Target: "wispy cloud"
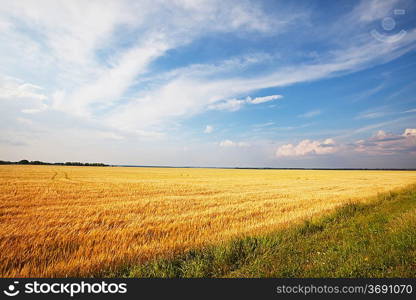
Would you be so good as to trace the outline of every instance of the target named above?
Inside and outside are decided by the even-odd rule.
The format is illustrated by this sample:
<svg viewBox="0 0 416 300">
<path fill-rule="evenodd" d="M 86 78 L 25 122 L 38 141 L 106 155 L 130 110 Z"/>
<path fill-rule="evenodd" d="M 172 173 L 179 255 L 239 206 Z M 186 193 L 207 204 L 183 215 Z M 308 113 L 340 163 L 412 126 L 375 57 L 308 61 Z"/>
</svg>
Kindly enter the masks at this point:
<svg viewBox="0 0 416 300">
<path fill-rule="evenodd" d="M 214 104 L 208 105 L 209 109 L 216 110 L 220 110 L 237 111 L 247 104 L 260 104 L 264 103 L 283 98 L 283 96 L 281 95 L 269 95 L 271 96 L 258 97 L 254 98 L 254 99 L 249 96 L 242 100 L 237 99 L 233 99 L 225 100 Z"/>
<path fill-rule="evenodd" d="M 355 95 L 352 97 L 354 102 L 360 101 L 360 100 L 369 98 L 374 95 L 375 95 L 385 88 L 387 83 L 383 82 L 374 87 L 360 92 L 359 94 Z"/>
<path fill-rule="evenodd" d="M 246 100 L 247 103 L 254 104 L 259 104 L 268 102 L 279 99 L 283 98 L 283 96 L 281 95 L 269 95 L 271 96 L 257 97 L 253 99 L 250 97 L 249 96 Z"/>
<path fill-rule="evenodd" d="M 372 108 L 359 113 L 356 117 L 356 119 L 373 119 L 385 117 L 390 116 L 405 114 L 411 114 L 416 112 L 416 109 L 411 109 L 403 111 L 394 111 L 392 107 L 388 106 L 382 106 L 380 107 Z"/>
<path fill-rule="evenodd" d="M 235 94 L 246 93 L 263 88 L 285 86 L 301 82 L 315 80 L 332 76 L 344 72 L 350 72 L 359 70 L 372 63 L 388 61 L 415 47 L 416 30 L 408 33 L 404 39 L 397 44 L 382 45 L 378 42 L 369 41 L 364 45 L 345 50 L 334 52 L 334 58 L 328 58 L 328 63 L 306 65 L 286 68 L 272 74 L 251 79 L 199 80 L 195 77 L 191 78 L 182 77 L 163 85 L 153 92 L 147 93 L 134 103 L 127 105 L 119 111 L 125 123 L 130 119 L 126 114 L 140 111 L 141 103 L 149 103 L 148 99 L 158 99 L 154 104 L 169 102 L 172 94 L 176 95 L 179 103 L 175 111 L 170 110 L 166 117 L 178 116 L 187 114 L 189 116 L 202 111 L 207 107 L 211 109 L 228 109 L 234 111 L 241 108 L 245 100 L 233 98 L 227 102 L 221 99 L 226 99 Z M 162 119 L 159 115 L 158 119 Z"/>
<path fill-rule="evenodd" d="M 374 119 L 383 117 L 391 115 L 398 114 L 397 112 L 392 111 L 392 107 L 388 105 L 383 105 L 385 106 L 372 107 L 374 108 L 367 109 L 357 114 L 356 118 L 357 120 L 364 119 Z"/>
<path fill-rule="evenodd" d="M 253 124 L 252 127 L 255 128 L 262 128 L 271 126 L 276 124 L 273 122 L 267 122 L 265 123 Z"/>
<path fill-rule="evenodd" d="M 240 110 L 244 105 L 245 104 L 247 103 L 246 100 L 233 99 L 229 99 L 229 100 L 222 101 L 214 104 L 209 105 L 208 108 L 212 110 L 219 110 L 236 111 Z"/>
<path fill-rule="evenodd" d="M 357 119 L 371 119 L 383 117 L 387 115 L 387 113 L 385 112 L 365 112 L 367 113 L 362 113 L 357 116 Z"/>
<path fill-rule="evenodd" d="M 65 9 L 58 9 L 58 3 L 44 9 L 29 2 L 29 7 L 14 2 L 2 8 L 4 12 L 18 18 L 24 16 L 26 24 L 33 24 L 35 29 L 45 34 L 42 43 L 49 45 L 52 50 L 51 54 L 68 77 L 82 79 L 68 86 L 59 84 L 57 89 L 51 96 L 53 109 L 99 121 L 108 126 L 131 132 L 139 132 L 173 119 L 192 116 L 210 109 L 235 111 L 248 104 L 257 104 L 279 99 L 281 95 L 240 99 L 235 96 L 271 87 L 281 87 L 307 81 L 312 81 L 362 69 L 367 66 L 391 60 L 415 48 L 416 32 L 411 30 L 403 39 L 394 44 L 383 44 L 373 39 L 351 39 L 351 44 L 321 55 L 320 63 L 306 63 L 283 67 L 269 74 L 244 78 L 235 74 L 226 78 L 216 78 L 217 71 L 233 70 L 229 59 L 217 64 L 208 77 L 203 63 L 190 74 L 187 69 L 178 70 L 172 78 L 150 84 L 150 88 L 141 89 L 126 100 L 120 101 L 133 85 L 139 75 L 149 72 L 150 64 L 169 50 L 188 44 L 207 30 L 221 32 L 227 31 L 276 32 L 288 30 L 287 24 L 293 20 L 295 13 L 282 19 L 277 23 L 257 6 L 243 2 L 237 6 L 217 1 L 203 1 L 197 5 L 181 2 L 169 5 L 169 13 L 160 6 L 155 7 L 146 2 L 131 6 L 122 1 L 113 3 L 100 14 L 95 13 L 98 3 L 92 2 L 85 6 L 76 1 L 62 4 Z M 115 30 L 120 26 L 124 26 L 133 32 L 138 30 L 141 35 L 132 35 L 132 47 L 119 48 L 101 63 L 95 58 L 97 50 L 107 44 L 111 45 L 118 42 Z M 375 4 L 368 9 L 379 14 L 388 6 Z M 74 76 L 74 70 L 82 70 L 82 76 Z M 363 22 L 370 20 L 364 15 L 357 18 Z M 94 23 L 94 27 L 84 25 L 86 21 Z M 185 20 L 181 16 L 185 14 L 192 17 Z M 141 12 L 136 17 L 137 7 Z"/>
<path fill-rule="evenodd" d="M 354 8 L 349 17 L 352 19 L 357 19 L 365 23 L 369 23 L 382 18 L 390 14 L 393 9 L 396 8 L 399 2 L 398 0 L 370 0 L 366 1 L 362 1 Z"/>
<path fill-rule="evenodd" d="M 36 33 L 30 42 L 34 46 L 30 57 L 42 57 L 49 56 L 55 72 L 59 74 L 59 79 L 69 78 L 68 83 L 59 84 L 52 100 L 53 109 L 90 118 L 95 117 L 97 107 L 102 109 L 114 106 L 133 84 L 137 76 L 146 72 L 149 64 L 170 49 L 185 45 L 207 32 L 230 32 L 234 31 L 267 33 L 277 32 L 287 25 L 294 16 L 288 16 L 277 22 L 261 10 L 258 5 L 243 1 L 236 5 L 219 1 L 199 1 L 197 5 L 184 1 L 154 3 L 150 1 L 131 2 L 127 1 L 110 1 L 103 6 L 101 1 L 90 1 L 86 3 L 82 1 L 51 1 L 43 5 L 30 1 L 24 2 L 12 2 L 2 5 L 0 13 L 7 17 L 1 24 L 15 24 Z M 2 26 L 9 31 L 4 36 L 9 36 L 11 44 L 16 44 L 19 39 L 27 41 L 29 31 L 17 31 L 14 26 Z M 117 33 L 118 28 L 124 28 L 131 42 L 131 47 L 116 47 L 121 38 L 127 38 Z M 109 56 L 97 59 L 97 51 L 109 47 L 113 50 Z M 44 68 L 50 67 L 46 63 Z"/>
<path fill-rule="evenodd" d="M 311 118 L 319 115 L 323 113 L 322 112 L 321 110 L 311 110 L 313 111 L 309 111 L 305 113 L 299 115 L 298 117 L 305 118 Z"/>
</svg>

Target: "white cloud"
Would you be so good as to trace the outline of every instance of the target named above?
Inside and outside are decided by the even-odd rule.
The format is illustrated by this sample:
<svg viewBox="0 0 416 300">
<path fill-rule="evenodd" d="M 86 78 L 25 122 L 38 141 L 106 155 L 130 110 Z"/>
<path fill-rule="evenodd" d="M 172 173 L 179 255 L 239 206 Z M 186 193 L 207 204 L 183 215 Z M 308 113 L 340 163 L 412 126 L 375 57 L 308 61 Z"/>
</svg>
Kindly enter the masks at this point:
<svg viewBox="0 0 416 300">
<path fill-rule="evenodd" d="M 259 104 L 268 102 L 279 99 L 283 97 L 282 95 L 271 95 L 269 96 L 261 97 L 257 97 L 253 99 L 250 98 L 252 97 L 248 97 L 246 100 L 247 103 L 254 104 Z"/>
<path fill-rule="evenodd" d="M 220 147 L 249 147 L 250 145 L 249 143 L 245 142 L 235 142 L 231 140 L 226 139 L 226 140 L 221 141 L 219 144 Z"/>
<path fill-rule="evenodd" d="M 6 76 L 0 76 L 0 100 L 10 101 L 15 102 L 18 106 L 22 107 L 21 112 L 31 114 L 40 112 L 45 110 L 49 107 L 45 102 L 48 98 L 44 93 L 42 87 L 26 82 L 26 83 L 18 79 Z"/>
<path fill-rule="evenodd" d="M 416 154 L 416 128 L 406 128 L 402 134 L 395 134 L 380 130 L 376 131 L 372 136 L 366 139 L 361 139 L 351 143 L 337 143 L 334 139 L 329 138 L 322 141 L 305 139 L 297 144 L 286 144 L 279 147 L 276 151 L 276 157 L 301 157 L 313 155 L 322 155 L 338 153 L 343 154 L 359 153 L 367 155 L 386 155 L 409 154 Z"/>
<path fill-rule="evenodd" d="M 320 61 L 300 65 L 284 66 L 271 73 L 264 72 L 260 76 L 244 78 L 240 73 L 222 77 L 217 75 L 237 70 L 236 66 L 247 65 L 271 59 L 269 55 L 250 54 L 238 59 L 229 58 L 213 65 L 200 65 L 176 69 L 160 74 L 160 79 L 145 86 L 140 86 L 133 95 L 131 88 L 145 76 L 150 64 L 169 50 L 185 45 L 209 31 L 226 32 L 247 32 L 276 33 L 291 29 L 288 25 L 303 14 L 282 14 L 273 18 L 252 2 L 231 3 L 226 1 L 188 1 L 162 2 L 144 1 L 138 2 L 112 1 L 105 5 L 100 1 L 78 1 L 64 2 L 53 1 L 40 5 L 36 2 L 11 1 L 1 7 L 0 11 L 6 17 L 6 24 L 19 20 L 38 34 L 39 40 L 29 37 L 7 25 L 4 45 L 16 44 L 16 47 L 0 55 L 11 59 L 17 55 L 23 58 L 25 63 L 28 56 L 32 57 L 31 64 L 35 64 L 37 60 L 43 63 L 41 70 L 48 70 L 50 74 L 56 74 L 55 90 L 50 98 L 54 109 L 70 114 L 82 115 L 87 121 L 92 119 L 115 129 L 136 132 L 152 131 L 155 125 L 159 128 L 175 119 L 192 116 L 210 109 L 235 111 L 248 104 L 257 104 L 279 99 L 280 95 L 241 99 L 235 97 L 266 88 L 284 86 L 333 76 L 362 69 L 369 65 L 388 61 L 414 49 L 415 31 L 410 29 L 405 37 L 396 43 L 385 44 L 373 39 L 349 39 L 350 44 L 320 56 Z M 130 42 L 126 47 L 116 47 L 127 35 Z M 16 54 L 19 49 L 26 49 L 31 44 L 30 53 Z M 370 7 L 371 11 L 383 11 L 377 3 Z M 111 50 L 109 55 L 98 56 L 100 50 Z M 369 18 L 360 16 L 357 11 L 355 17 L 364 22 Z M 13 60 L 12 67 L 19 67 L 19 62 Z"/>
<path fill-rule="evenodd" d="M 285 67 L 273 73 L 252 78 L 230 77 L 232 78 L 216 79 L 207 78 L 195 72 L 189 76 L 185 73 L 176 75 L 177 77 L 150 90 L 144 92 L 133 101 L 119 107 L 111 113 L 109 122 L 114 122 L 115 126 L 129 128 L 158 123 L 174 118 L 189 117 L 209 109 L 236 111 L 246 104 L 247 99 L 239 99 L 232 97 L 237 94 L 246 94 L 261 89 L 273 87 L 281 87 L 295 84 L 301 82 L 316 80 L 360 70 L 370 65 L 390 61 L 409 51 L 416 48 L 416 30 L 411 30 L 397 43 L 387 44 L 371 39 L 360 41 L 359 45 L 354 44 L 347 48 L 336 51 L 332 51 L 326 59 L 326 63 L 316 63 Z M 143 122 L 136 122 L 138 115 Z"/>
<path fill-rule="evenodd" d="M 407 130 L 406 128 L 403 134 L 403 136 L 416 136 L 416 129 L 414 129 L 408 128 Z"/>
<path fill-rule="evenodd" d="M 169 1 L 98 1 L 44 1 L 40 4 L 36 1 L 13 1 L 5 3 L 0 7 L 0 21 L 5 31 L 0 42 L 7 46 L 0 50 L 0 57 L 6 59 L 15 68 L 20 67 L 28 69 L 13 58 L 21 56 L 24 62 L 33 66 L 40 60 L 41 70 L 48 70 L 48 74 L 57 74 L 53 79 L 55 86 L 54 94 L 60 97 L 51 97 L 53 108 L 67 113 L 96 119 L 97 110 L 117 107 L 121 99 L 135 83 L 138 76 L 145 73 L 149 64 L 169 50 L 186 44 L 208 32 L 258 32 L 266 34 L 279 32 L 298 16 L 283 15 L 278 20 L 264 13 L 259 5 L 245 1 L 234 3 L 219 0 L 209 1 L 189 1 L 185 0 Z M 246 57 L 244 61 L 229 61 L 229 68 L 232 64 L 243 63 L 252 64 L 258 59 L 255 54 Z M 121 118 L 113 115 L 99 121 L 109 124 L 118 124 L 113 120 Z M 135 123 L 135 130 L 142 130 L 149 124 L 144 122 Z M 31 30 L 15 30 L 14 24 Z M 123 124 L 126 129 L 132 125 Z M 19 55 L 18 51 L 28 51 Z M 152 120 L 148 123 L 153 123 L 159 120 Z M 173 116 L 179 115 L 173 111 Z"/>
<path fill-rule="evenodd" d="M 214 110 L 221 110 L 236 111 L 240 109 L 246 104 L 260 104 L 268 102 L 279 99 L 283 97 L 282 95 L 269 95 L 271 96 L 257 97 L 253 99 L 249 96 L 245 99 L 231 99 L 223 101 L 213 104 L 209 105 L 208 108 Z"/>
<path fill-rule="evenodd" d="M 21 100 L 19 99 L 30 100 L 38 100 L 42 101 L 47 99 L 47 96 L 41 92 L 42 88 L 36 85 L 28 83 L 25 83 L 20 80 L 11 77 L 5 76 L 0 76 L 0 99 L 12 100 L 14 99 Z"/>
<path fill-rule="evenodd" d="M 212 133 L 214 129 L 213 126 L 209 125 L 207 125 L 204 130 L 204 133 L 208 133 L 206 134 Z"/>
<path fill-rule="evenodd" d="M 367 139 L 363 139 L 359 140 L 354 143 L 354 150 L 363 153 L 373 155 L 391 155 L 395 154 L 404 153 L 416 154 L 416 129 L 412 128 L 408 128 L 400 135 L 386 132 L 382 130 L 377 131 L 373 136 Z"/>
<path fill-rule="evenodd" d="M 321 141 L 316 141 L 307 139 L 300 142 L 296 145 L 290 144 L 283 145 L 279 147 L 276 151 L 276 156 L 279 157 L 304 156 L 313 154 L 317 155 L 321 155 L 334 153 L 338 151 L 338 148 L 335 141 L 330 138 Z"/>
<path fill-rule="evenodd" d="M 109 68 L 93 81 L 79 87 L 75 92 L 59 101 L 54 101 L 54 108 L 65 111 L 70 111 L 82 115 L 91 113 L 89 106 L 92 104 L 99 104 L 105 107 L 111 106 L 115 102 L 119 101 L 119 99 L 132 83 L 135 77 L 144 72 L 148 64 L 155 58 L 163 54 L 169 47 L 163 40 L 163 37 L 151 37 L 143 45 L 139 45 L 126 52 L 114 63 L 114 67 Z"/>
</svg>

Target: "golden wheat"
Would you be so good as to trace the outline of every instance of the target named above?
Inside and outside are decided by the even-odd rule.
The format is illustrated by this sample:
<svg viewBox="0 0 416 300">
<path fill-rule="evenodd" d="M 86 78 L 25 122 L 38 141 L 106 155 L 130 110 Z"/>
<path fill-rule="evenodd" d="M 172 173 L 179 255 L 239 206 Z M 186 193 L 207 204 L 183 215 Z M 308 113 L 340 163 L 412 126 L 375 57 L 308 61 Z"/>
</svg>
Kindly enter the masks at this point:
<svg viewBox="0 0 416 300">
<path fill-rule="evenodd" d="M 168 257 L 196 247 L 222 242 L 241 235 L 262 233 L 281 228 L 305 218 L 326 212 L 348 201 L 361 199 L 382 192 L 416 182 L 416 172 L 406 171 L 339 171 L 283 170 L 190 169 L 35 166 L 11 166 L 0 166 L 0 276 L 5 277 L 35 277 L 91 276 L 126 265 L 136 264 L 158 257 Z"/>
</svg>

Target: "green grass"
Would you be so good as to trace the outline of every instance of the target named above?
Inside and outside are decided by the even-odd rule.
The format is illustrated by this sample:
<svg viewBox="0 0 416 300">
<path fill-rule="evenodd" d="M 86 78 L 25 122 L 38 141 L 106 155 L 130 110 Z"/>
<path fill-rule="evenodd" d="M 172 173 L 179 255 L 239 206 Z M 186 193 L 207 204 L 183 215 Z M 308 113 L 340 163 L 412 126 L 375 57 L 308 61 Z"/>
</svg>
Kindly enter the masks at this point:
<svg viewBox="0 0 416 300">
<path fill-rule="evenodd" d="M 191 251 L 181 256 L 172 259 L 158 260 L 141 265 L 127 267 L 107 275 L 126 277 L 292 277 L 416 277 L 416 185 L 404 189 L 377 196 L 366 204 L 351 203 L 340 208 L 328 216 L 308 220 L 287 230 L 279 231 L 268 235 L 235 240 L 224 244 Z"/>
</svg>

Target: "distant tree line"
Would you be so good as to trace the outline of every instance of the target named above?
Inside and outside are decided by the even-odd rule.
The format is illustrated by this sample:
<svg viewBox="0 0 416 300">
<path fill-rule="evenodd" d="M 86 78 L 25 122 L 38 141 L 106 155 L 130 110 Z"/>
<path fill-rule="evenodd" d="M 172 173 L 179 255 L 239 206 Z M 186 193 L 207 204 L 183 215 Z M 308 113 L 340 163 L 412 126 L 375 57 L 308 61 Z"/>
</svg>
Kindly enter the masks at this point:
<svg viewBox="0 0 416 300">
<path fill-rule="evenodd" d="M 31 161 L 24 159 L 17 162 L 6 161 L 0 160 L 0 165 L 12 164 L 25 165 L 51 165 L 70 166 L 103 166 L 109 166 L 109 165 L 102 163 L 90 163 L 72 162 L 68 162 L 62 163 L 64 162 L 51 163 L 39 161 Z"/>
</svg>

